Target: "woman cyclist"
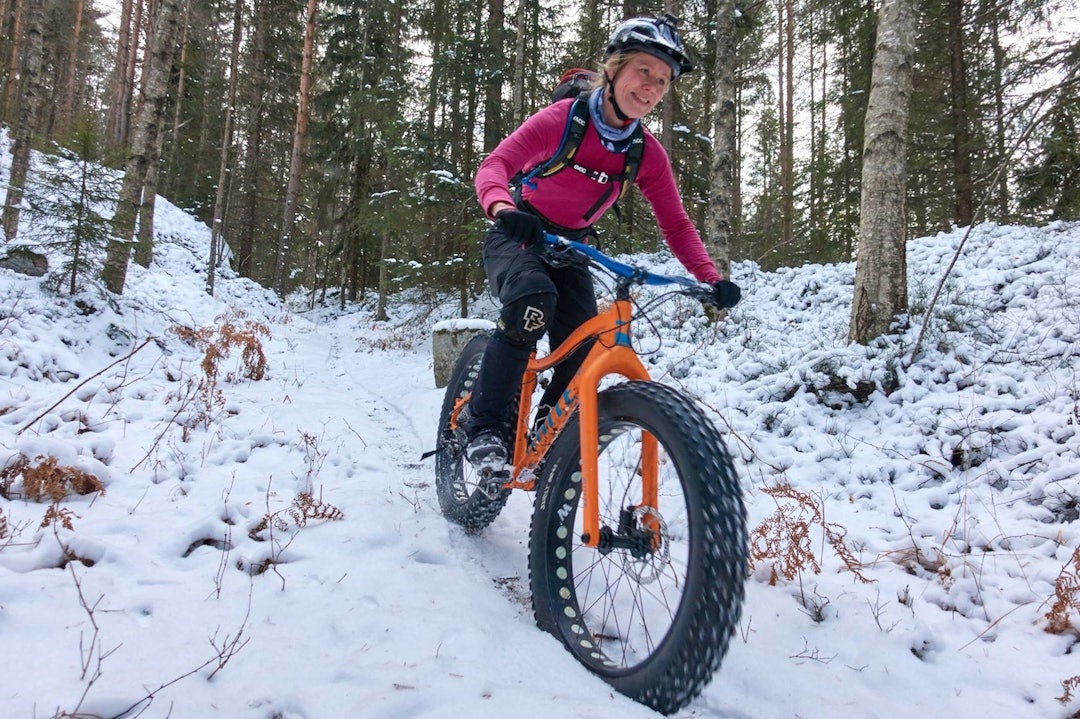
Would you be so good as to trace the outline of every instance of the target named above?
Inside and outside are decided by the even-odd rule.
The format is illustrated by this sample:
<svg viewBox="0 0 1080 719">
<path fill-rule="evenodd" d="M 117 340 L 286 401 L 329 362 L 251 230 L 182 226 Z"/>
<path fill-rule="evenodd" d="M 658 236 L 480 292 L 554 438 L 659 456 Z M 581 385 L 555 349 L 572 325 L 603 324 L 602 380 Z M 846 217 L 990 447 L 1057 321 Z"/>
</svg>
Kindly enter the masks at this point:
<svg viewBox="0 0 1080 719">
<path fill-rule="evenodd" d="M 522 374 L 539 338 L 547 331 L 551 347 L 556 347 L 579 325 L 598 313 L 592 278 L 587 268 L 578 266 L 550 267 L 535 250 L 545 231 L 574 239 L 585 239 L 592 225 L 618 200 L 619 183 L 610 181 L 624 173 L 630 143 L 645 141 L 634 182 L 653 209 L 662 236 L 673 253 L 697 280 L 714 285 L 716 305 L 732 308 L 740 299 L 740 288 L 719 274 L 680 199 L 668 156 L 658 140 L 644 128 L 639 132 L 640 120 L 660 102 L 673 82 L 694 68 L 675 29 L 677 19 L 668 14 L 658 19 L 638 18 L 623 21 L 615 29 L 606 48 L 597 85 L 588 96 L 588 126 L 572 161 L 562 171 L 525 182 L 513 196 L 507 186 L 513 177 L 538 166 L 556 154 L 564 136 L 573 100 L 561 100 L 539 111 L 503 140 L 479 166 L 475 179 L 476 195 L 487 216 L 493 220 L 482 249 L 486 275 L 502 306 L 493 339 L 488 343 L 472 393 L 463 427 L 468 437 L 466 459 L 479 468 L 502 469 L 508 458 L 508 441 Z M 586 345 L 557 367 L 540 403 L 542 413 L 558 400 L 589 350 Z"/>
</svg>

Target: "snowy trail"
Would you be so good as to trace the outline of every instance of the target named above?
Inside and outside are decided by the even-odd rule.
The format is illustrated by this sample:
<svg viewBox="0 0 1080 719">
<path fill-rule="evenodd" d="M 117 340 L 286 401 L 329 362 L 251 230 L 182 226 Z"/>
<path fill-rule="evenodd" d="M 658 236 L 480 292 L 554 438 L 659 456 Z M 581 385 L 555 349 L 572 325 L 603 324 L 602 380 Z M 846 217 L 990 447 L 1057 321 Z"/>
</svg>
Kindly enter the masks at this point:
<svg viewBox="0 0 1080 719">
<path fill-rule="evenodd" d="M 441 518 L 434 490 L 434 460 L 419 461 L 421 453 L 431 448 L 443 390 L 435 388 L 429 358 L 424 352 L 399 352 L 394 381 L 380 374 L 387 364 L 371 362 L 342 323 L 305 329 L 297 321 L 298 338 L 288 340 L 292 362 L 307 367 L 301 398 L 295 396 L 289 410 L 299 417 L 324 416 L 321 441 L 334 450 L 316 476 L 314 487 L 345 512 L 345 521 L 327 523 L 305 539 L 319 543 L 318 556 L 299 546 L 307 562 L 337 566 L 344 576 L 330 591 L 355 593 L 356 610 L 349 617 L 327 618 L 326 642 L 351 636 L 364 655 L 409 656 L 391 690 L 374 691 L 349 704 L 350 716 L 446 717 L 451 710 L 469 711 L 479 716 L 547 717 L 553 710 L 564 716 L 586 716 L 614 710 L 627 717 L 656 716 L 651 711 L 615 694 L 579 666 L 554 639 L 535 628 L 528 597 L 526 552 L 531 495 L 515 496 L 492 528 L 480 537 L 470 537 Z M 325 684 L 327 693 L 357 694 L 356 679 L 363 675 L 352 652 L 347 653 L 355 669 Z M 475 704 L 462 705 L 462 683 L 472 687 Z M 392 564 L 399 568 L 394 576 L 380 576 L 377 570 Z M 328 706 L 311 716 L 331 716 Z M 491 619 L 477 624 L 477 615 Z"/>
<path fill-rule="evenodd" d="M 429 357 L 418 351 L 397 351 L 393 377 L 384 377 L 349 332 L 296 319 L 272 325 L 264 344 L 269 370 L 266 380 L 220 381 L 223 402 L 214 420 L 183 433 L 169 420 L 172 410 L 155 404 L 183 382 L 161 386 L 162 362 L 197 377 L 199 352 L 173 349 L 173 355 L 140 354 L 117 391 L 85 393 L 82 413 L 92 420 L 112 414 L 151 428 L 105 446 L 92 432 L 80 436 L 77 419 L 42 422 L 20 443 L 23 451 L 61 452 L 67 462 L 88 447 L 111 446 L 108 466 L 100 465 L 108 491 L 99 497 L 70 499 L 76 531 L 63 541 L 80 561 L 67 570 L 59 542 L 46 531 L 30 546 L 11 546 L 0 557 L 0 649 L 15 627 L 56 627 L 52 652 L 31 653 L 0 675 L 0 717 L 34 717 L 78 709 L 81 715 L 115 716 L 154 693 L 147 716 L 309 719 L 398 717 L 441 718 L 460 711 L 475 716 L 594 716 L 615 710 L 629 718 L 653 715 L 582 670 L 555 640 L 535 628 L 523 589 L 529 497 L 523 495 L 484 537 L 468 537 L 441 518 L 435 497 L 432 460 L 420 462 L 421 451 L 430 448 L 442 391 L 434 387 Z M 342 517 L 296 522 L 294 503 L 305 491 Z M 53 403 L 61 390 L 48 383 L 30 383 L 23 413 Z M 94 624 L 100 628 L 100 676 L 81 674 Z M 12 505 L 8 516 L 28 532 L 44 508 Z M 91 367 L 106 366 L 111 358 L 87 357 Z M 12 412 L 4 426 L 22 424 L 22 415 Z M 55 599 L 15 603 L 29 594 Z M 206 679 L 221 658 L 227 659 L 211 682 Z M 222 364 L 223 378 L 237 358 L 232 355 Z M 102 377 L 102 386 L 117 387 L 117 377 Z M 80 606 L 80 592 L 94 616 Z"/>
<path fill-rule="evenodd" d="M 401 352 L 399 358 L 400 374 L 390 383 L 383 374 L 385 367 L 382 363 L 366 362 L 365 352 L 356 350 L 356 339 L 349 335 L 342 322 L 326 327 L 329 341 L 327 377 L 333 378 L 333 387 L 340 390 L 339 396 L 371 397 L 375 405 L 368 418 L 379 424 L 379 436 L 389 441 L 381 446 L 399 482 L 398 492 L 406 496 L 432 516 L 437 527 L 439 523 L 448 526 L 446 541 L 452 543 L 452 550 L 465 562 L 482 567 L 488 581 L 496 582 L 510 598 L 520 603 L 528 598 L 527 548 L 532 496 L 523 492 L 515 493 L 494 525 L 480 538 L 466 536 L 443 520 L 435 495 L 434 482 L 435 461 L 433 456 L 421 461 L 422 454 L 434 448 L 436 426 L 445 388 L 436 388 L 429 354 L 425 352 Z"/>
</svg>

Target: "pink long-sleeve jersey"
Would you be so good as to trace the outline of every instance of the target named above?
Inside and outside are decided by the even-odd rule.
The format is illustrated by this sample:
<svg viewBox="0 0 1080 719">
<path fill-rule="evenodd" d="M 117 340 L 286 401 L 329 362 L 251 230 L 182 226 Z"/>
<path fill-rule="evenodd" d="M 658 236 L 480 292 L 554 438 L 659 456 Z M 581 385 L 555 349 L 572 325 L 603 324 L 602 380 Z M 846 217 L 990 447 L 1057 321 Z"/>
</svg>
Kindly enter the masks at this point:
<svg viewBox="0 0 1080 719">
<path fill-rule="evenodd" d="M 573 100 L 568 99 L 547 106 L 529 118 L 516 130 L 501 142 L 479 166 L 474 180 L 478 199 L 486 213 L 498 201 L 514 204 L 508 187 L 509 179 L 519 172 L 527 171 L 550 158 L 558 151 Z M 675 256 L 698 281 L 711 283 L 721 279 L 682 203 L 666 152 L 657 139 L 646 128 L 644 152 L 635 183 L 652 207 L 662 235 Z M 591 225 L 618 200 L 619 188 L 615 189 L 590 218 L 583 215 L 612 187 L 568 167 L 548 177 L 535 179 L 535 187 L 522 187 L 522 198 L 552 224 L 571 229 L 581 229 Z M 624 171 L 625 155 L 605 149 L 595 128 L 591 122 L 572 161 L 590 170 L 617 176 Z"/>
</svg>

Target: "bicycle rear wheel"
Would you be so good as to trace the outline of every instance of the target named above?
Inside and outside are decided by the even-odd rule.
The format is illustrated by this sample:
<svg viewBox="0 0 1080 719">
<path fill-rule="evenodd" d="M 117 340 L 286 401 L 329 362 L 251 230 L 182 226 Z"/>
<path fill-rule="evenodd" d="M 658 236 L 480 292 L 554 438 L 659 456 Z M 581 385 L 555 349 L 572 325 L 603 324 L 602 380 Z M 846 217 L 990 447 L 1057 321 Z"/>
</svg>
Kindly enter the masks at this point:
<svg viewBox="0 0 1080 719">
<path fill-rule="evenodd" d="M 559 435 L 546 460 L 536 499 L 530 545 L 530 574 L 537 625 L 559 638 L 582 664 L 624 694 L 665 714 L 679 710 L 701 692 L 721 663 L 741 614 L 747 567 L 747 535 L 745 509 L 732 461 L 713 424 L 696 405 L 672 388 L 652 382 L 630 382 L 602 391 L 599 396 L 599 505 L 602 530 L 599 548 L 582 544 L 579 412 Z M 659 507 L 641 507 L 641 436 L 648 432 L 659 442 Z"/>
<path fill-rule="evenodd" d="M 436 489 L 441 510 L 446 518 L 462 526 L 470 533 L 479 532 L 493 522 L 506 503 L 510 490 L 484 482 L 469 462 L 464 459 L 465 439 L 464 432 L 451 428 L 451 419 L 458 400 L 468 395 L 478 374 L 482 358 L 490 338 L 490 334 L 478 334 L 470 340 L 459 355 L 447 386 L 439 417 L 436 460 Z"/>
</svg>

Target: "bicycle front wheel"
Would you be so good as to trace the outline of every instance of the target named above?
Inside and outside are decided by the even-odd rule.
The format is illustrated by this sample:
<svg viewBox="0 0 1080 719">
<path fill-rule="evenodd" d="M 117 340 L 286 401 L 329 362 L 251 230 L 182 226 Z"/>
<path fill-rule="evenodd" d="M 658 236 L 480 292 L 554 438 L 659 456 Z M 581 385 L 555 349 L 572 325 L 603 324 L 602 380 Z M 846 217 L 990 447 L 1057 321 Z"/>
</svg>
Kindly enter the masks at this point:
<svg viewBox="0 0 1080 719">
<path fill-rule="evenodd" d="M 582 543 L 582 482 L 580 463 L 579 412 L 560 434 L 547 457 L 536 498 L 530 546 L 530 577 L 537 625 L 559 638 L 581 663 L 620 692 L 663 713 L 674 713 L 698 695 L 719 667 L 740 617 L 747 569 L 747 534 L 745 508 L 731 458 L 712 423 L 696 405 L 671 387 L 651 382 L 630 382 L 612 387 L 599 394 L 599 476 L 600 546 L 591 548 Z M 652 434 L 659 446 L 658 507 L 643 505 L 641 479 L 642 436 Z"/>
<path fill-rule="evenodd" d="M 464 457 L 465 443 L 464 432 L 451 426 L 453 414 L 460 400 L 468 396 L 478 374 L 483 356 L 490 338 L 490 334 L 479 334 L 472 338 L 463 349 L 456 362 L 447 387 L 439 417 L 436 460 L 436 490 L 441 510 L 446 518 L 462 526 L 470 533 L 477 533 L 489 525 L 499 514 L 507 501 L 510 490 L 485 482 Z"/>
</svg>

